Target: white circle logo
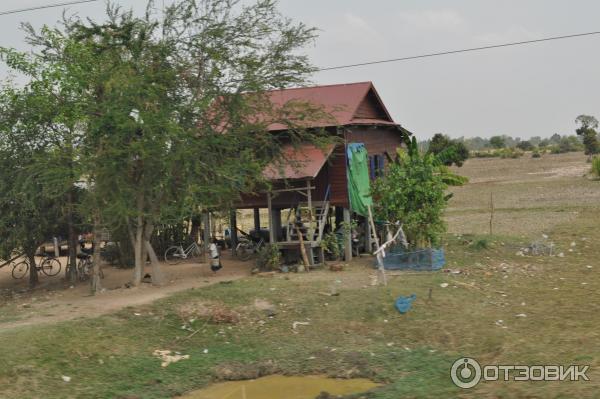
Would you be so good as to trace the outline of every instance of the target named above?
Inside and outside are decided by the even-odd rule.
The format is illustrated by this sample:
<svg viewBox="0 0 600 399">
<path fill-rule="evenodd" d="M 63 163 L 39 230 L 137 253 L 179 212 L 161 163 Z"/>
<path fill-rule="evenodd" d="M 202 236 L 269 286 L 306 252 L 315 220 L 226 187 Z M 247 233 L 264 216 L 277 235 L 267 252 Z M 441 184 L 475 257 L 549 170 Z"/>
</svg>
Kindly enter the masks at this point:
<svg viewBox="0 0 600 399">
<path fill-rule="evenodd" d="M 482 375 L 481 367 L 477 361 L 471 358 L 460 358 L 453 363 L 451 370 L 451 378 L 454 384 L 460 388 L 467 389 L 474 387 L 480 382 Z"/>
</svg>

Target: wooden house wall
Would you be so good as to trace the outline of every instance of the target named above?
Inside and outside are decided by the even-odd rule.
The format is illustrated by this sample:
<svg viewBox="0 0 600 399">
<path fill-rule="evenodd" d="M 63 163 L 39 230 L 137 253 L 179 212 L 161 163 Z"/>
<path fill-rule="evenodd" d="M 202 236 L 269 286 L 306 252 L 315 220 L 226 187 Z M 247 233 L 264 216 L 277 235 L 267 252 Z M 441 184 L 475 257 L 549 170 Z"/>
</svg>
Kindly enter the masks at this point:
<svg viewBox="0 0 600 399">
<path fill-rule="evenodd" d="M 346 132 L 346 143 L 364 143 L 369 155 L 375 155 L 387 153 L 392 156 L 394 156 L 396 149 L 403 145 L 402 134 L 396 128 L 390 127 L 363 127 L 355 127 L 349 128 Z"/>
<path fill-rule="evenodd" d="M 331 205 L 348 208 L 349 204 L 347 181 L 345 145 L 339 144 L 334 150 L 328 161 L 314 180 L 311 185 L 317 187 L 312 192 L 312 201 L 324 201 L 327 185 L 331 185 L 330 200 Z M 369 155 L 382 155 L 387 153 L 393 156 L 397 148 L 402 146 L 402 135 L 398 130 L 392 127 L 359 126 L 347 128 L 344 133 L 344 139 L 346 143 L 364 143 Z M 306 203 L 306 197 L 295 192 L 279 193 L 272 201 L 273 208 L 278 209 L 288 208 L 298 203 Z M 255 196 L 244 195 L 238 208 L 267 208 L 266 194 Z M 290 183 L 296 186 L 307 186 L 303 180 Z M 274 188 L 285 188 L 284 184 L 275 184 Z"/>
</svg>

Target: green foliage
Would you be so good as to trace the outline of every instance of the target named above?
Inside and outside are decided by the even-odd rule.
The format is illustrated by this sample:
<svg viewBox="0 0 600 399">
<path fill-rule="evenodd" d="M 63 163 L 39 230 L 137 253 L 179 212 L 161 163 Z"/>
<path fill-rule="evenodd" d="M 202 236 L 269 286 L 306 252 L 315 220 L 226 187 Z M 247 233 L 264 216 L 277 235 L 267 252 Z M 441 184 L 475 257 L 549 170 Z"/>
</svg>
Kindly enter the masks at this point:
<svg viewBox="0 0 600 399">
<path fill-rule="evenodd" d="M 582 143 L 577 136 L 564 136 L 560 138 L 558 143 L 554 145 L 550 146 L 550 152 L 553 154 L 557 154 L 571 152 L 576 152 L 584 150 Z"/>
<path fill-rule="evenodd" d="M 506 145 L 506 143 L 504 137 L 500 136 L 494 136 L 490 138 L 490 144 L 493 148 L 500 149 L 505 147 Z"/>
<path fill-rule="evenodd" d="M 529 141 L 525 140 L 518 143 L 516 147 L 524 151 L 531 151 L 534 149 L 534 145 Z"/>
<path fill-rule="evenodd" d="M 600 157 L 597 156 L 592 159 L 591 171 L 592 175 L 596 178 L 600 178 Z"/>
<path fill-rule="evenodd" d="M 598 141 L 597 135 L 598 121 L 595 117 L 586 115 L 581 115 L 576 118 L 575 122 L 580 126 L 576 130 L 577 135 L 583 137 L 583 144 L 585 148 L 585 154 L 591 156 L 595 154 L 600 153 L 600 144 Z"/>
<path fill-rule="evenodd" d="M 436 155 L 437 159 L 443 164 L 447 166 L 454 164 L 460 167 L 469 157 L 469 151 L 463 141 L 449 139 L 448 136 L 439 133 L 434 135 L 429 145 L 427 152 Z"/>
<path fill-rule="evenodd" d="M 321 243 L 323 250 L 334 260 L 339 260 L 342 254 L 342 251 L 338 237 L 335 233 L 331 232 L 324 234 Z"/>
<path fill-rule="evenodd" d="M 481 250 L 488 249 L 489 247 L 489 240 L 486 238 L 481 238 L 474 241 L 469 246 L 476 250 Z"/>
<path fill-rule="evenodd" d="M 532 153 L 532 158 L 541 158 L 541 152 L 537 149 L 535 149 Z"/>
<path fill-rule="evenodd" d="M 410 245 L 414 247 L 436 246 L 440 244 L 441 236 L 445 231 L 445 225 L 442 215 L 447 203 L 445 192 L 447 186 L 440 175 L 437 162 L 433 154 L 421 154 L 418 150 L 415 138 L 407 150 L 399 149 L 396 159 L 390 164 L 385 176 L 379 178 L 374 182 L 372 190 L 375 207 L 375 214 L 378 219 L 393 222 L 398 221 L 402 223 Z"/>
<path fill-rule="evenodd" d="M 17 152 L 19 141 L 7 136 L 18 133 L 36 154 L 36 181 L 49 183 L 42 187 L 48 199 L 66 198 L 80 178 L 85 180 L 87 198 L 79 207 L 84 212 L 98 216 L 108 229 L 124 231 L 127 239 L 134 237 L 136 270 L 142 267 L 142 246 L 151 239 L 154 228 L 176 223 L 201 209 L 227 209 L 244 193 L 254 193 L 264 183 L 261 173 L 266 164 L 280 157 L 282 142 L 323 141 L 322 132 L 301 129 L 307 120 L 326 117 L 325 112 L 309 104 L 293 103 L 275 109 L 265 97 L 268 90 L 305 83 L 313 68 L 300 50 L 315 38 L 315 30 L 281 16 L 274 1 L 264 0 L 244 5 L 226 0 L 177 0 L 160 12 L 149 2 L 146 15 L 139 17 L 112 4 L 108 4 L 106 20 L 99 22 L 68 17 L 58 28 L 43 27 L 39 32 L 27 25 L 28 40 L 34 48 L 34 53 L 20 53 L 11 49 L 0 49 L 0 55 L 10 68 L 27 76 L 32 82 L 23 89 L 6 89 L 1 102 L 3 142 Z M 284 133 L 269 133 L 267 126 L 275 121 L 290 128 Z"/>
<path fill-rule="evenodd" d="M 279 270 L 282 263 L 282 258 L 279 246 L 276 244 L 265 244 L 258 252 L 256 262 L 258 268 L 263 271 L 268 271 Z"/>
<path fill-rule="evenodd" d="M 504 148 L 500 150 L 498 150 L 498 151 L 500 158 L 504 158 L 502 159 L 508 158 L 513 159 L 520 158 L 523 154 L 523 152 L 517 149 L 513 148 Z"/>
</svg>

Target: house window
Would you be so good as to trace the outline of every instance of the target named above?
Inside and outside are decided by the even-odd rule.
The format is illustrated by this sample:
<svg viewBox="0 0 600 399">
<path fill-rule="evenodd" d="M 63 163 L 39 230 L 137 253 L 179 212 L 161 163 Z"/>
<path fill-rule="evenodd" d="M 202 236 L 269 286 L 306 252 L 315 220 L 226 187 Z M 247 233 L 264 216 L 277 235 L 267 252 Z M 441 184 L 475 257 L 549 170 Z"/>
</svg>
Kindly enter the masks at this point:
<svg viewBox="0 0 600 399">
<path fill-rule="evenodd" d="M 371 180 L 373 180 L 384 175 L 385 161 L 385 156 L 382 154 L 377 154 L 375 155 L 369 156 L 370 176 Z"/>
</svg>

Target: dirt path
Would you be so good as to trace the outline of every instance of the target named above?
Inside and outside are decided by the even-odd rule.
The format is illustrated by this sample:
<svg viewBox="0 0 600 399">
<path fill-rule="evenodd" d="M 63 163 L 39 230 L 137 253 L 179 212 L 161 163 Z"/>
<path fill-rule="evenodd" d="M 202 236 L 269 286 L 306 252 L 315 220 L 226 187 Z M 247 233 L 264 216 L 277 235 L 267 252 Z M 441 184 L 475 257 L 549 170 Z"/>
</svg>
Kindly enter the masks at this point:
<svg viewBox="0 0 600 399">
<path fill-rule="evenodd" d="M 133 271 L 108 267 L 104 268 L 105 278 L 102 283 L 105 289 L 96 296 L 90 296 L 88 283 L 82 283 L 71 287 L 64 279 L 64 273 L 52 278 L 41 275 L 39 287 L 32 291 L 26 289 L 27 285 L 26 281 L 12 279 L 10 267 L 0 271 L 0 289 L 4 298 L 0 304 L 0 312 L 5 314 L 0 319 L 0 330 L 70 320 L 85 317 L 93 317 L 117 311 L 125 307 L 146 304 L 179 291 L 206 286 L 220 282 L 233 280 L 249 276 L 253 266 L 253 262 L 241 262 L 224 256 L 223 262 L 224 268 L 215 275 L 206 264 L 190 263 L 175 265 L 164 265 L 164 271 L 168 281 L 162 288 L 143 283 L 138 287 L 127 288 L 126 284 L 130 279 Z"/>
</svg>

